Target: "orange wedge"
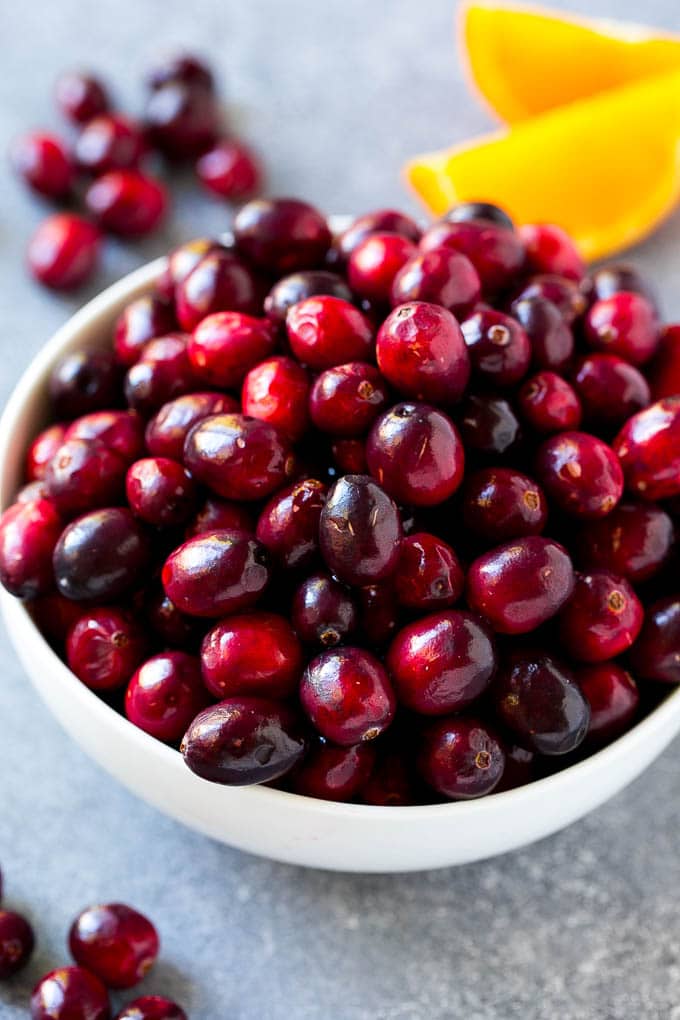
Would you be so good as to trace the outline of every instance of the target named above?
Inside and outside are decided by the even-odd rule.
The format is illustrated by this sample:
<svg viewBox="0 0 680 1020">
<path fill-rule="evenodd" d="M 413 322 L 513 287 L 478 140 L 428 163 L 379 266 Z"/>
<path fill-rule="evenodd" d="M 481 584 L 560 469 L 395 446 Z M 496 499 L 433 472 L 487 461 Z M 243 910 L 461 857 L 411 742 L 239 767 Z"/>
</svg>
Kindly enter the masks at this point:
<svg viewBox="0 0 680 1020">
<path fill-rule="evenodd" d="M 459 38 L 463 45 L 464 59 L 477 90 L 500 118 L 512 124 L 537 115 L 550 109 L 674 69 L 680 68 L 680 36 L 667 35 L 636 25 L 571 17 L 539 7 L 511 7 L 494 4 L 467 3 L 461 9 Z"/>
<path fill-rule="evenodd" d="M 415 159 L 406 168 L 407 179 L 432 213 L 442 214 L 456 202 L 472 200 L 490 201 L 505 207 L 518 223 L 552 222 L 567 230 L 587 260 L 617 252 L 646 235 L 670 212 L 680 196 L 680 71 L 675 71 L 559 108 L 508 130 L 483 137 L 474 143 Z"/>
</svg>

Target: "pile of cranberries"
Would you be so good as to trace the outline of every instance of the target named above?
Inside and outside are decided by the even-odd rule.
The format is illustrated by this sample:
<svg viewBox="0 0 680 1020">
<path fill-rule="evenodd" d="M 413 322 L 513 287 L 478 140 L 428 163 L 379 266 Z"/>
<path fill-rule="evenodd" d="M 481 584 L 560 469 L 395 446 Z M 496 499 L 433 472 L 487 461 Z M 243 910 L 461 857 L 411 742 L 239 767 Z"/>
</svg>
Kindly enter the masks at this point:
<svg viewBox="0 0 680 1020">
<path fill-rule="evenodd" d="M 27 600 L 37 623 L 80 680 L 149 734 L 180 749 L 187 766 L 204 779 L 225 784 L 273 783 L 298 794 L 384 806 L 472 798 L 525 784 L 613 740 L 680 678 L 680 596 L 674 522 L 680 507 L 680 326 L 661 327 L 654 297 L 633 269 L 615 266 L 588 275 L 570 239 L 553 225 L 516 228 L 501 209 L 481 203 L 460 205 L 423 233 L 412 219 L 390 209 L 368 213 L 334 237 L 323 215 L 300 200 L 259 200 L 246 204 L 236 216 L 232 241 L 197 240 L 172 252 L 154 292 L 129 303 L 99 350 L 69 353 L 53 368 L 50 389 L 53 422 L 34 439 L 27 453 L 26 484 L 0 522 L 0 578 L 10 593 Z"/>
<path fill-rule="evenodd" d="M 72 145 L 53 132 L 31 132 L 15 140 L 10 153 L 15 172 L 35 194 L 67 208 L 47 218 L 38 228 L 28 246 L 28 266 L 35 279 L 57 290 L 77 287 L 90 277 L 98 263 L 103 232 L 131 239 L 155 231 L 166 213 L 169 200 L 166 186 L 146 169 L 153 155 L 165 157 L 166 165 L 193 159 L 197 178 L 209 193 L 237 203 L 261 191 L 262 181 L 258 160 L 246 144 L 225 134 L 213 74 L 203 61 L 186 53 L 171 56 L 152 68 L 147 77 L 147 96 L 144 114 L 138 121 L 113 109 L 107 87 L 95 76 L 78 72 L 65 73 L 57 82 L 55 100 L 62 114 L 78 130 Z M 84 207 L 86 217 L 71 210 L 78 206 Z"/>
</svg>

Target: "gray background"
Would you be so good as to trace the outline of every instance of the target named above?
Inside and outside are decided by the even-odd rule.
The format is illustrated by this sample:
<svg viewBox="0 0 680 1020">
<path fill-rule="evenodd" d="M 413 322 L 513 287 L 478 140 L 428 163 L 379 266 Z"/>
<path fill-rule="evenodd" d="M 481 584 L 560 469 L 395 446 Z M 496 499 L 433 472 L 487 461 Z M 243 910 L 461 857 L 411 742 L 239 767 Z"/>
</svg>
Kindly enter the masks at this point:
<svg viewBox="0 0 680 1020">
<path fill-rule="evenodd" d="M 38 928 L 39 950 L 26 976 L 0 990 L 1 1020 L 24 1016 L 29 989 L 45 969 L 67 961 L 63 937 L 73 915 L 90 901 L 125 900 L 149 913 L 163 934 L 162 961 L 142 988 L 176 996 L 194 1020 L 439 1020 L 444 1017 L 468 1020 L 680 1020 L 680 743 L 676 743 L 639 781 L 601 810 L 553 839 L 496 861 L 421 875 L 378 877 L 335 875 L 278 865 L 223 848 L 171 822 L 124 791 L 72 745 L 34 696 L 4 635 L 0 639 L 0 861 L 5 872 L 8 904 L 27 911 Z M 59 69 L 89 64 L 107 74 L 130 111 L 139 108 L 141 68 L 159 48 L 180 43 L 206 51 L 221 73 L 234 127 L 260 147 L 270 171 L 271 192 L 306 196 L 328 210 L 355 212 L 390 203 L 413 208 L 398 175 L 405 158 L 488 128 L 487 116 L 465 89 L 453 44 L 453 0 L 163 0 L 0 1 L 0 145 L 30 126 L 57 126 L 48 93 Z M 0 397 L 3 401 L 36 350 L 83 299 L 60 299 L 31 285 L 22 267 L 24 242 L 41 215 L 41 207 L 4 176 L 0 192 Z M 168 233 L 139 247 L 110 245 L 106 265 L 92 292 L 179 239 L 225 228 L 228 212 L 186 185 Z M 657 278 L 668 314 L 679 316 L 680 214 L 632 256 Z M 680 30 L 677 0 L 648 0 L 642 13 L 634 0 L 589 0 L 590 13 L 634 18 Z"/>
</svg>

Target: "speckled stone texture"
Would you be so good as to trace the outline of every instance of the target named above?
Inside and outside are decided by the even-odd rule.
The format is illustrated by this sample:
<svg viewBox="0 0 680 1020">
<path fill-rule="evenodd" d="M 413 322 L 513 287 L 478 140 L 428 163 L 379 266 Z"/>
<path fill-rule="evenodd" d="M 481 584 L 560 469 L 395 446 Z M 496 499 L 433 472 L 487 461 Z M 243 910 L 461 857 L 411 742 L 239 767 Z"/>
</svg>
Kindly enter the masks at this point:
<svg viewBox="0 0 680 1020">
<path fill-rule="evenodd" d="M 0 719 L 3 725 L 0 776 L 0 861 L 6 876 L 6 903 L 29 914 L 37 927 L 39 950 L 25 975 L 0 988 L 1 1020 L 24 1019 L 31 986 L 44 971 L 67 961 L 65 936 L 72 917 L 90 901 L 123 900 L 150 914 L 163 940 L 161 962 L 140 989 L 175 996 L 196 1020 L 680 1020 L 680 744 L 676 743 L 642 778 L 608 805 L 571 829 L 527 850 L 483 864 L 418 875 L 381 877 L 332 875 L 274 864 L 232 851 L 193 834 L 136 800 L 77 751 L 34 696 L 3 633 L 0 639 Z M 58 125 L 48 94 L 59 69 L 88 64 L 105 74 L 128 109 L 139 108 L 141 70 L 154 52 L 177 42 L 206 51 L 220 72 L 235 129 L 259 146 L 266 158 L 273 193 L 305 196 L 328 210 L 356 212 L 391 203 L 414 209 L 399 179 L 404 158 L 489 129 L 490 119 L 465 89 L 453 41 L 454 0 L 248 0 L 35 0 L 28 4 L 5 0 L 0 6 L 0 130 L 3 146 L 23 128 Z M 3 401 L 33 354 L 84 297 L 61 299 L 30 285 L 22 266 L 24 243 L 42 209 L 13 182 L 0 161 L 0 345 L 0 397 Z M 189 182 L 181 186 L 177 212 L 166 234 L 137 246 L 110 245 L 104 270 L 90 294 L 178 240 L 224 228 L 230 219 L 222 206 L 198 195 Z M 655 276 L 667 315 L 680 316 L 680 214 L 633 254 L 636 263 Z M 680 30 L 676 0 L 590 0 L 589 14 L 626 17 Z M 576 4 L 552 0 L 554 6 L 575 10 Z"/>
</svg>

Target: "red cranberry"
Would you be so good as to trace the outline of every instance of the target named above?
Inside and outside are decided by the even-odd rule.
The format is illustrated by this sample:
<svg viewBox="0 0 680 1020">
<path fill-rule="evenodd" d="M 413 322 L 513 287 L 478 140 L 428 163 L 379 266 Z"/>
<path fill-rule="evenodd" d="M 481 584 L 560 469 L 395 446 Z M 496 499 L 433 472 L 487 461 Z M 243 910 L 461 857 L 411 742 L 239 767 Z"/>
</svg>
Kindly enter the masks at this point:
<svg viewBox="0 0 680 1020">
<path fill-rule="evenodd" d="M 17 139 L 12 145 L 10 155 L 14 170 L 33 191 L 48 198 L 59 199 L 69 195 L 75 178 L 74 168 L 65 145 L 56 135 L 44 133 L 33 132 Z"/>
<path fill-rule="evenodd" d="M 242 390 L 242 406 L 244 414 L 269 423 L 279 429 L 294 441 L 299 440 L 307 430 L 308 416 L 309 377 L 305 369 L 292 359 L 285 356 L 275 356 L 261 362 L 250 370 L 245 378 Z"/>
<path fill-rule="evenodd" d="M 144 432 L 143 421 L 135 411 L 95 411 L 77 418 L 66 429 L 65 440 L 83 440 L 88 442 L 99 441 L 128 463 L 142 456 L 144 452 Z"/>
<path fill-rule="evenodd" d="M 480 296 L 480 279 L 472 263 L 462 254 L 441 247 L 413 255 L 395 275 L 391 289 L 391 301 L 393 308 L 408 302 L 428 302 L 442 306 L 458 317 L 468 314 Z"/>
<path fill-rule="evenodd" d="M 659 507 L 652 504 L 630 502 L 619 504 L 613 512 L 600 520 L 590 523 L 587 529 L 582 529 L 576 538 L 580 564 L 587 570 L 604 570 L 623 577 L 635 584 L 646 580 L 655 575 L 668 560 L 674 545 L 674 527 L 670 516 Z"/>
<path fill-rule="evenodd" d="M 289 343 L 293 353 L 298 360 L 316 369 L 325 369 L 354 360 L 370 359 L 373 353 L 373 332 L 370 322 L 358 309 L 348 302 L 330 295 L 321 295 L 306 299 L 291 308 L 287 315 L 286 324 Z"/>
<path fill-rule="evenodd" d="M 503 541 L 539 534 L 544 530 L 548 513 L 545 496 L 540 486 L 528 476 L 510 468 L 499 467 L 479 470 L 467 479 L 463 493 L 463 517 L 466 528 L 490 541 Z"/>
<path fill-rule="evenodd" d="M 264 548 L 251 534 L 242 531 L 216 530 L 191 538 L 173 552 L 167 560 L 162 571 L 162 582 L 167 595 L 180 611 L 192 616 L 217 617 L 253 606 L 268 584 L 270 573 Z"/>
<path fill-rule="evenodd" d="M 186 530 L 186 539 L 211 531 L 220 530 L 236 530 L 254 533 L 254 524 L 251 514 L 243 505 L 234 502 L 224 501 L 214 497 L 208 497 L 203 503 L 190 522 Z"/>
<path fill-rule="evenodd" d="M 0 980 L 5 980 L 17 973 L 28 963 L 34 948 L 34 935 L 31 926 L 25 918 L 19 914 L 8 910 L 0 910 Z"/>
<path fill-rule="evenodd" d="M 608 298 L 599 300 L 588 311 L 585 322 L 585 337 L 591 348 L 614 354 L 635 365 L 639 365 L 649 360 L 656 351 L 659 341 L 659 325 L 655 309 L 644 296 L 631 292 L 620 292 Z"/>
<path fill-rule="evenodd" d="M 150 524 L 160 527 L 170 527 L 184 523 L 191 515 L 196 505 L 196 487 L 190 475 L 179 462 L 164 457 L 143 458 L 132 464 L 128 470 L 126 480 L 126 494 L 129 505 L 135 515 Z"/>
<path fill-rule="evenodd" d="M 274 284 L 264 302 L 264 310 L 268 317 L 277 323 L 284 323 L 289 309 L 296 304 L 311 297 L 323 295 L 334 296 L 350 303 L 354 297 L 344 278 L 335 273 L 322 270 L 310 270 L 295 273 L 284 277 Z"/>
<path fill-rule="evenodd" d="M 215 493 L 228 499 L 251 500 L 265 498 L 283 485 L 290 477 L 295 463 L 288 440 L 276 427 L 257 419 L 238 414 L 212 415 L 200 421 L 189 432 L 185 444 L 184 456 L 186 465 L 196 479 L 211 488 Z"/>
<path fill-rule="evenodd" d="M 48 466 L 45 475 L 45 485 L 47 494 L 61 515 L 68 518 L 95 508 L 118 504 L 122 498 L 127 464 L 118 454 L 99 440 L 70 439 L 63 443 Z"/>
<path fill-rule="evenodd" d="M 80 170 L 95 175 L 99 175 L 112 170 L 128 169 L 137 167 L 145 151 L 144 136 L 139 126 L 127 117 L 119 114 L 103 114 L 88 121 L 81 132 L 75 144 L 75 158 Z"/>
<path fill-rule="evenodd" d="M 417 803 L 418 793 L 416 779 L 411 763 L 404 760 L 403 754 L 394 750 L 382 751 L 377 749 L 377 761 L 371 775 L 360 791 L 362 803 L 378 806 L 409 806 Z"/>
<path fill-rule="evenodd" d="M 491 793 L 501 780 L 505 764 L 505 754 L 500 742 L 487 725 L 477 719 L 458 717 L 448 717 L 431 724 L 424 733 L 418 763 L 420 773 L 430 786 L 448 798 L 456 800 L 471 799 Z"/>
<path fill-rule="evenodd" d="M 92 75 L 77 71 L 62 73 L 57 82 L 55 92 L 56 101 L 63 114 L 71 121 L 78 124 L 86 123 L 94 117 L 105 112 L 109 107 L 109 98 L 105 87 L 99 79 Z"/>
<path fill-rule="evenodd" d="M 536 462 L 537 475 L 549 498 L 566 513 L 582 519 L 592 519 L 602 517 L 611 512 L 619 501 L 623 492 L 623 473 L 614 451 L 600 439 L 582 432 L 564 432 L 546 440 L 539 449 Z"/>
<path fill-rule="evenodd" d="M 153 295 L 143 295 L 128 304 L 119 317 L 114 328 L 114 349 L 117 361 L 128 368 L 137 362 L 142 354 L 145 346 L 150 340 L 173 331 L 176 327 L 172 305 L 164 299 Z"/>
<path fill-rule="evenodd" d="M 579 397 L 572 386 L 560 376 L 550 371 L 542 371 L 530 377 L 519 390 L 517 399 L 518 407 L 523 417 L 535 432 L 545 434 L 578 428 L 581 421 L 582 410 Z"/>
<path fill-rule="evenodd" d="M 592 289 L 595 300 L 607 299 L 620 292 L 633 292 L 645 297 L 653 307 L 657 309 L 657 300 L 656 295 L 647 280 L 643 279 L 637 270 L 632 266 L 620 264 L 609 264 L 596 271 L 592 276 Z"/>
<path fill-rule="evenodd" d="M 515 449 L 521 439 L 521 429 L 520 424 L 510 404 L 503 398 L 481 394 L 471 394 L 461 405 L 457 421 L 465 448 L 479 455 L 496 457 L 507 453 Z"/>
<path fill-rule="evenodd" d="M 380 581 L 391 575 L 397 566 L 402 529 L 399 513 L 396 506 L 386 493 L 368 476 L 346 475 L 334 483 L 320 516 L 319 538 L 322 555 L 330 570 L 346 584 L 365 585 Z"/>
<path fill-rule="evenodd" d="M 573 381 L 582 403 L 587 420 L 604 427 L 620 427 L 626 419 L 651 403 L 650 387 L 641 372 L 628 362 L 613 354 L 597 354 L 581 357 L 574 370 Z"/>
<path fill-rule="evenodd" d="M 680 325 L 668 325 L 661 330 L 660 343 L 656 354 L 651 364 L 646 367 L 647 377 L 650 384 L 654 400 L 658 400 L 680 394 Z"/>
<path fill-rule="evenodd" d="M 606 662 L 581 668 L 576 675 L 577 682 L 590 708 L 590 719 L 587 736 L 589 742 L 597 744 L 607 743 L 628 729 L 637 712 L 640 697 L 636 683 L 630 674 L 616 663 Z"/>
<path fill-rule="evenodd" d="M 496 667 L 496 657 L 492 639 L 485 625 L 471 613 L 449 610 L 430 615 L 409 624 L 397 633 L 389 648 L 386 662 L 401 704 L 424 715 L 441 715 L 460 710 L 475 700 L 487 689 Z"/>
<path fill-rule="evenodd" d="M 234 398 L 218 392 L 198 392 L 186 394 L 166 403 L 149 422 L 146 428 L 146 444 L 150 453 L 158 457 L 168 457 L 174 460 L 182 460 L 186 437 L 193 426 L 205 418 L 216 414 L 237 412 L 238 404 Z"/>
<path fill-rule="evenodd" d="M 415 245 L 407 238 L 397 233 L 379 232 L 371 232 L 353 248 L 349 256 L 347 270 L 348 281 L 353 291 L 361 297 L 376 302 L 385 304 L 389 303 L 391 290 L 396 275 L 407 262 L 418 253 Z"/>
<path fill-rule="evenodd" d="M 443 248 L 455 251 L 465 256 L 475 268 L 485 294 L 492 294 L 511 285 L 522 269 L 525 255 L 524 247 L 518 235 L 504 225 L 483 220 L 435 223 L 423 236 L 420 245 L 425 252 Z"/>
<path fill-rule="evenodd" d="M 395 711 L 395 698 L 385 668 L 375 656 L 360 648 L 345 646 L 341 648 L 324 651 L 309 664 L 300 681 L 300 699 L 302 707 L 322 736 L 343 747 L 374 739 L 390 725 Z"/>
<path fill-rule="evenodd" d="M 180 159 L 196 157 L 214 145 L 218 137 L 220 125 L 219 111 L 215 97 L 210 90 L 177 80 L 171 80 L 155 89 L 149 96 L 145 110 L 147 135 L 151 144 L 173 159 Z"/>
<path fill-rule="evenodd" d="M 461 327 L 470 358 L 473 372 L 481 379 L 493 386 L 502 387 L 512 386 L 526 375 L 531 358 L 531 345 L 527 335 L 514 319 L 491 309 L 478 312 L 463 322 Z"/>
<path fill-rule="evenodd" d="M 295 592 L 291 606 L 291 618 L 293 626 L 301 640 L 311 645 L 320 645 L 326 648 L 339 644 L 354 633 L 358 625 L 358 617 L 357 608 L 349 592 L 346 588 L 326 574 L 321 573 L 312 575 L 302 582 Z"/>
<path fill-rule="evenodd" d="M 173 302 L 176 295 L 176 288 L 182 283 L 205 256 L 214 252 L 220 252 L 224 254 L 230 254 L 229 249 L 210 238 L 200 238 L 184 243 L 170 252 L 165 262 L 165 267 L 156 283 L 156 289 L 159 296 L 165 301 Z"/>
<path fill-rule="evenodd" d="M 141 358 L 129 368 L 125 378 L 124 389 L 126 400 L 132 408 L 147 417 L 156 412 L 165 404 L 174 398 L 190 391 L 196 384 L 194 373 L 188 356 L 187 337 L 181 333 L 172 333 L 150 341 L 146 346 Z"/>
<path fill-rule="evenodd" d="M 234 311 L 257 316 L 260 305 L 258 282 L 249 267 L 227 250 L 217 249 L 207 253 L 176 286 L 176 308 L 177 318 L 182 328 L 190 332 L 208 315 L 221 311 Z"/>
<path fill-rule="evenodd" d="M 214 90 L 214 83 L 213 74 L 202 58 L 190 53 L 182 51 L 164 55 L 151 69 L 146 76 L 146 83 L 151 90 L 155 90 L 169 83 L 180 82 L 187 85 L 201 87 L 210 92 Z"/>
<path fill-rule="evenodd" d="M 400 607 L 397 601 L 395 589 L 390 580 L 386 583 L 365 585 L 358 590 L 358 601 L 361 632 L 369 645 L 374 648 L 384 645 L 390 640 L 397 629 L 400 617 Z"/>
<path fill-rule="evenodd" d="M 185 1011 L 173 1001 L 161 996 L 150 995 L 140 997 L 129 1003 L 117 1014 L 115 1020 L 188 1020 Z"/>
<path fill-rule="evenodd" d="M 203 680 L 210 693 L 219 699 L 240 695 L 255 695 L 277 699 L 286 699 L 296 692 L 303 664 L 301 645 L 289 622 L 283 616 L 267 612 L 251 612 L 231 616 L 217 624 L 204 638 L 201 651 L 201 665 Z"/>
<path fill-rule="evenodd" d="M 194 650 L 198 645 L 203 632 L 199 621 L 180 612 L 159 584 L 146 589 L 143 606 L 144 617 L 154 632 L 161 640 L 164 646 L 186 650 Z"/>
<path fill-rule="evenodd" d="M 674 595 L 659 600 L 648 607 L 641 632 L 631 651 L 630 658 L 631 667 L 636 674 L 645 679 L 674 684 L 680 683 L 680 598 Z"/>
<path fill-rule="evenodd" d="M 65 597 L 78 601 L 114 599 L 130 589 L 138 582 L 148 564 L 149 552 L 147 536 L 128 509 L 119 508 L 105 508 L 83 515 L 65 528 L 54 550 L 54 573 L 58 589 Z"/>
<path fill-rule="evenodd" d="M 69 667 L 88 688 L 98 691 L 113 690 L 125 684 L 141 661 L 146 651 L 146 642 L 144 632 L 128 612 L 112 607 L 91 610 L 80 616 L 70 629 L 66 642 L 66 656 Z"/>
<path fill-rule="evenodd" d="M 512 314 L 522 326 L 530 340 L 533 364 L 539 369 L 549 369 L 558 372 L 564 369 L 570 361 L 574 348 L 574 339 L 573 334 L 556 305 L 546 299 L 538 298 L 522 299 L 512 303 Z"/>
<path fill-rule="evenodd" d="M 585 264 L 570 236 L 561 227 L 551 224 L 533 224 L 518 227 L 518 234 L 525 247 L 527 268 L 531 274 L 554 274 L 579 282 L 585 275 L 586 269 Z"/>
<path fill-rule="evenodd" d="M 533 781 L 535 768 L 535 753 L 515 743 L 506 742 L 504 748 L 506 761 L 503 775 L 494 792 L 498 793 L 525 785 Z"/>
<path fill-rule="evenodd" d="M 197 176 L 206 189 L 219 197 L 235 202 L 242 201 L 261 191 L 263 183 L 262 170 L 258 159 L 252 150 L 242 142 L 227 139 L 219 142 L 199 158 L 196 167 Z"/>
<path fill-rule="evenodd" d="M 49 591 L 53 586 L 52 555 L 62 530 L 62 522 L 53 503 L 46 498 L 26 503 L 16 503 L 5 510 L 0 519 L 0 582 L 12 594 L 22 599 L 31 598 Z"/>
<path fill-rule="evenodd" d="M 553 304 L 557 307 L 566 323 L 570 326 L 586 311 L 587 300 L 578 284 L 572 280 L 555 274 L 538 274 L 529 280 L 515 297 L 515 303 L 524 300 L 544 299 Z"/>
<path fill-rule="evenodd" d="M 306 741 L 301 724 L 296 713 L 286 705 L 266 698 L 241 696 L 227 699 L 202 711 L 191 724 L 182 742 L 181 750 L 187 765 L 196 774 L 209 781 L 238 786 L 269 782 L 289 772 L 300 760 L 305 752 Z"/>
<path fill-rule="evenodd" d="M 497 674 L 493 690 L 495 708 L 503 723 L 519 742 L 542 755 L 562 755 L 574 750 L 585 738 L 589 721 L 589 707 L 571 670 L 558 660 L 546 654 L 524 655 L 518 654 Z"/>
<path fill-rule="evenodd" d="M 77 351 L 64 355 L 57 363 L 51 373 L 49 383 L 49 393 L 53 411 L 58 418 L 71 419 L 119 403 L 120 372 L 110 351 Z"/>
<path fill-rule="evenodd" d="M 318 377 L 312 388 L 309 399 L 310 416 L 313 424 L 319 429 L 337 436 L 358 436 L 364 434 L 387 403 L 388 393 L 380 372 L 372 365 L 362 362 L 350 362 L 324 371 Z"/>
<path fill-rule="evenodd" d="M 294 483 L 274 495 L 264 508 L 258 520 L 256 532 L 257 538 L 267 549 L 275 563 L 285 569 L 298 569 L 307 565 L 313 560 L 318 551 L 319 520 L 327 497 L 327 488 L 323 483 L 314 479 L 306 479 Z"/>
<path fill-rule="evenodd" d="M 368 474 L 368 467 L 365 452 L 365 445 L 362 439 L 340 439 L 332 443 L 332 453 L 335 463 L 341 474 Z"/>
<path fill-rule="evenodd" d="M 15 496 L 15 503 L 22 504 L 35 502 L 39 500 L 48 499 L 48 496 L 44 480 L 36 480 L 36 481 L 28 483 L 18 490 Z"/>
<path fill-rule="evenodd" d="M 492 203 L 475 201 L 459 203 L 448 210 L 446 214 L 441 218 L 441 222 L 454 223 L 474 221 L 478 220 L 487 221 L 514 231 L 514 223 L 506 211 Z"/>
<path fill-rule="evenodd" d="M 622 578 L 604 571 L 594 571 L 590 573 L 578 575 L 571 597 L 560 612 L 559 621 L 560 639 L 572 658 L 585 662 L 601 662 L 620 655 L 631 646 L 639 634 L 643 620 L 643 609 L 629 582 Z"/>
<path fill-rule="evenodd" d="M 111 1014 L 108 993 L 102 982 L 89 970 L 79 966 L 69 966 L 54 970 L 45 975 L 34 988 L 30 1002 L 31 1016 L 32 1020 L 110 1020 Z"/>
<path fill-rule="evenodd" d="M 256 199 L 243 206 L 235 218 L 233 228 L 238 249 L 257 266 L 280 276 L 297 270 L 312 269 L 320 265 L 331 243 L 331 234 L 325 219 L 314 207 L 294 199 Z"/>
<path fill-rule="evenodd" d="M 125 237 L 137 237 L 151 232 L 158 226 L 166 211 L 168 200 L 166 189 L 159 181 L 136 170 L 110 170 L 102 175 L 89 186 L 85 196 L 85 203 L 88 210 L 104 229 Z"/>
<path fill-rule="evenodd" d="M 199 659 L 182 651 L 172 651 L 155 655 L 140 666 L 130 680 L 125 697 L 125 713 L 130 722 L 159 740 L 169 743 L 179 742 L 190 724 L 199 712 L 207 706 L 210 700 L 202 682 Z"/>
<path fill-rule="evenodd" d="M 54 424 L 41 431 L 30 445 L 26 457 L 26 478 L 31 482 L 43 479 L 48 466 L 50 462 L 63 442 L 66 430 L 66 426 L 62 424 Z"/>
<path fill-rule="evenodd" d="M 72 924 L 69 934 L 69 949 L 76 963 L 93 974 L 110 988 L 129 988 L 138 983 L 148 972 L 155 962 L 159 949 L 159 938 L 153 925 L 144 915 L 123 904 L 114 904 L 92 906 L 81 913 Z"/>
<path fill-rule="evenodd" d="M 612 445 L 619 459 L 623 472 L 627 489 L 641 498 L 652 501 L 672 498 L 680 493 L 680 396 L 662 400 L 637 413 L 626 422 Z"/>
<path fill-rule="evenodd" d="M 92 223 L 80 216 L 70 213 L 57 213 L 47 218 L 37 229 L 29 243 L 27 257 L 30 272 L 41 283 L 55 289 L 71 289 L 79 286 L 91 276 L 98 264 L 101 238 L 100 232 Z"/>
<path fill-rule="evenodd" d="M 470 372 L 470 360 L 461 329 L 452 314 L 444 308 L 422 302 L 414 302 L 395 309 L 385 321 L 378 332 L 376 351 L 378 364 L 383 375 L 399 392 L 409 397 L 435 403 L 452 404 L 462 395 L 468 383 Z"/>
<path fill-rule="evenodd" d="M 30 603 L 31 614 L 41 632 L 54 644 L 63 644 L 71 627 L 75 624 L 82 614 L 82 606 L 53 591 L 39 597 Z"/>
<path fill-rule="evenodd" d="M 327 743 L 322 738 L 311 749 L 300 768 L 294 774 L 292 784 L 294 792 L 301 795 L 331 801 L 346 802 L 354 799 L 370 777 L 376 758 L 375 750 L 371 742 L 348 747 L 337 747 Z"/>
<path fill-rule="evenodd" d="M 423 532 L 417 532 L 403 539 L 398 567 L 395 573 L 394 585 L 398 602 L 408 608 L 420 610 L 432 610 L 453 605 L 462 593 L 464 582 L 463 570 L 454 551 L 446 542 L 434 535 Z"/>
<path fill-rule="evenodd" d="M 416 244 L 422 235 L 420 229 L 413 219 L 397 211 L 389 209 L 382 209 L 359 216 L 340 235 L 337 239 L 334 246 L 334 253 L 339 261 L 346 261 L 359 244 L 371 234 L 380 233 L 387 233 L 399 235 Z"/>
<path fill-rule="evenodd" d="M 216 312 L 203 319 L 195 329 L 188 343 L 188 355 L 197 378 L 210 385 L 226 389 L 231 389 L 241 385 L 248 371 L 273 352 L 275 340 L 269 320 L 255 318 L 241 312 Z"/>
</svg>

